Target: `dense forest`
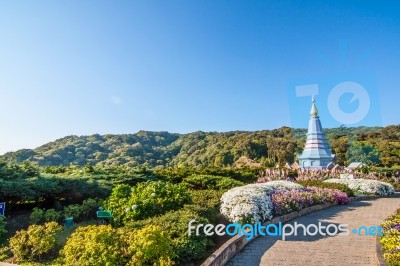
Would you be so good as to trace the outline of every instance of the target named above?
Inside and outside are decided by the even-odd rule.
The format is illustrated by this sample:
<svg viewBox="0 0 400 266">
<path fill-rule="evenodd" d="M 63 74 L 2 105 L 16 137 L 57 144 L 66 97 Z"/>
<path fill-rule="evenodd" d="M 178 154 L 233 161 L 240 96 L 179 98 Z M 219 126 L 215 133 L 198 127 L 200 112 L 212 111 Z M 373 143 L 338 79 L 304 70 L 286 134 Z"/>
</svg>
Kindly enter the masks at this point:
<svg viewBox="0 0 400 266">
<path fill-rule="evenodd" d="M 27 160 L 39 166 L 102 165 L 104 166 L 121 165 L 132 167 L 139 166 L 150 168 L 193 166 L 215 167 L 244 165 L 249 166 L 273 166 L 277 164 L 283 165 L 287 162 L 291 163 L 296 160 L 297 154 L 301 153 L 305 141 L 307 129 L 292 129 L 288 127 L 283 127 L 278 129 L 251 132 L 243 131 L 223 132 L 197 132 L 186 134 L 179 134 L 164 132 L 157 132 L 141 131 L 135 134 L 110 135 L 68 136 L 49 143 L 32 150 L 26 149 L 4 154 L 1 158 L 6 163 L 20 163 Z M 400 125 L 383 127 L 362 127 L 350 128 L 342 127 L 325 130 L 327 139 L 333 151 L 337 156 L 337 163 L 345 165 L 352 161 L 361 161 L 381 166 L 391 167 L 400 165 Z"/>
</svg>

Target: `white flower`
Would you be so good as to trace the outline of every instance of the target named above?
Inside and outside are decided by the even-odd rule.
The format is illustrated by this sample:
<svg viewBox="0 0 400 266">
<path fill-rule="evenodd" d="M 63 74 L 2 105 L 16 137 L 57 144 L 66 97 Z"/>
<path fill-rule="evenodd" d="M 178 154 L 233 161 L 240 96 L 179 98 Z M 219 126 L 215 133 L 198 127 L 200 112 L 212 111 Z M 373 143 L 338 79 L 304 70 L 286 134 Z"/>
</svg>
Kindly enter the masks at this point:
<svg viewBox="0 0 400 266">
<path fill-rule="evenodd" d="M 155 193 L 152 193 L 151 196 L 154 197 L 155 197 Z"/>
<path fill-rule="evenodd" d="M 275 190 L 290 190 L 294 189 L 303 190 L 302 186 L 298 184 L 286 181 L 272 181 L 272 182 L 252 184 L 234 188 L 224 193 L 221 198 L 221 204 L 220 211 L 230 222 L 245 222 L 254 223 L 266 221 L 272 218 L 272 202 L 270 196 Z"/>
<path fill-rule="evenodd" d="M 323 182 L 326 182 L 344 184 L 348 186 L 349 188 L 353 190 L 360 191 L 361 193 L 370 194 L 374 194 L 383 196 L 387 196 L 393 194 L 395 191 L 394 187 L 390 184 L 388 183 L 375 180 L 363 179 L 330 179 Z"/>
<path fill-rule="evenodd" d="M 137 205 L 132 205 L 131 209 L 132 207 L 132 210 L 135 210 L 137 207 Z"/>
</svg>

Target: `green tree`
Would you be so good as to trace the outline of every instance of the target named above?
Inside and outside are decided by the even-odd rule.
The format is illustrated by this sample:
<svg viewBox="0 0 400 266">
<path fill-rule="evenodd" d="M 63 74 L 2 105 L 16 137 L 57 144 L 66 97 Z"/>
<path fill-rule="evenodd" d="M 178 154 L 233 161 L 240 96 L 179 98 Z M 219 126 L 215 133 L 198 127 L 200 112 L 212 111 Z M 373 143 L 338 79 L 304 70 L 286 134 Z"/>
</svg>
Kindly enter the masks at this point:
<svg viewBox="0 0 400 266">
<path fill-rule="evenodd" d="M 372 146 L 364 144 L 361 144 L 357 142 L 354 142 L 349 146 L 348 151 L 348 158 L 350 162 L 362 162 L 368 164 L 376 164 L 380 163 L 380 153 L 377 149 Z"/>
<path fill-rule="evenodd" d="M 338 136 L 340 137 L 336 137 L 332 140 L 331 147 L 333 152 L 336 156 L 336 163 L 340 165 L 346 165 L 348 164 L 347 159 L 348 141 L 348 137 L 346 136 Z"/>
</svg>

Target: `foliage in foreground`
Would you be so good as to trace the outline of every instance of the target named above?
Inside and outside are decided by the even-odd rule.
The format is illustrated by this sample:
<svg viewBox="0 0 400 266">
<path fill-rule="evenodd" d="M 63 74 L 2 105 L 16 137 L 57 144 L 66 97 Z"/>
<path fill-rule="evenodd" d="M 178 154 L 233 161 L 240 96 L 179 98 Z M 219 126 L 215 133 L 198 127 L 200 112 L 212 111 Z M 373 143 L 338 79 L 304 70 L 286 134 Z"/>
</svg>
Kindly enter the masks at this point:
<svg viewBox="0 0 400 266">
<path fill-rule="evenodd" d="M 4 216 L 0 216 L 0 240 L 3 234 L 4 235 L 6 232 L 7 234 L 7 230 L 6 227 L 7 223 L 5 218 Z"/>
<path fill-rule="evenodd" d="M 173 265 L 173 259 L 174 255 L 171 244 L 171 240 L 163 231 L 162 227 L 152 225 L 146 226 L 138 230 L 129 231 L 124 228 L 115 229 L 108 225 L 101 225 L 99 226 L 93 226 L 79 227 L 71 236 L 61 252 L 61 260 L 64 265 L 80 265 L 84 266 L 97 265 L 164 265 Z"/>
<path fill-rule="evenodd" d="M 238 181 L 228 177 L 215 176 L 211 175 L 198 175 L 194 174 L 186 178 L 184 178 L 182 183 L 186 185 L 186 187 L 193 189 L 200 190 L 227 190 L 236 187 L 245 185 L 242 181 Z"/>
<path fill-rule="evenodd" d="M 140 183 L 133 187 L 126 185 L 119 185 L 114 188 L 109 198 L 105 202 L 105 209 L 112 211 L 113 216 L 112 220 L 114 225 L 120 226 L 131 220 L 139 220 L 162 214 L 170 210 L 177 210 L 185 204 L 191 201 L 190 193 L 183 184 L 174 184 L 167 182 L 157 181 L 159 182 L 152 182 Z"/>
<path fill-rule="evenodd" d="M 213 245 L 209 237 L 203 234 L 197 236 L 193 234 L 189 237 L 188 232 L 188 223 L 194 218 L 199 225 L 201 223 L 206 224 L 215 222 L 215 216 L 208 209 L 191 205 L 187 205 L 183 208 L 176 211 L 171 211 L 159 217 L 154 217 L 144 220 L 131 222 L 126 225 L 127 228 L 135 229 L 150 225 L 155 225 L 161 227 L 164 232 L 172 239 L 172 246 L 176 256 L 176 260 L 184 264 L 190 261 L 203 259 L 206 254 L 208 248 Z"/>
<path fill-rule="evenodd" d="M 16 233 L 14 237 L 11 238 L 9 246 L 11 250 L 18 262 L 29 261 L 39 261 L 45 258 L 48 259 L 54 253 L 56 246 L 56 234 L 62 230 L 62 227 L 55 222 L 51 222 L 43 225 L 32 225 L 26 230 L 21 230 Z"/>
<path fill-rule="evenodd" d="M 387 264 L 390 266 L 400 266 L 400 208 L 395 213 L 386 218 L 384 222 L 381 226 L 383 230 L 383 235 L 380 240 L 383 248 L 383 254 Z"/>
</svg>

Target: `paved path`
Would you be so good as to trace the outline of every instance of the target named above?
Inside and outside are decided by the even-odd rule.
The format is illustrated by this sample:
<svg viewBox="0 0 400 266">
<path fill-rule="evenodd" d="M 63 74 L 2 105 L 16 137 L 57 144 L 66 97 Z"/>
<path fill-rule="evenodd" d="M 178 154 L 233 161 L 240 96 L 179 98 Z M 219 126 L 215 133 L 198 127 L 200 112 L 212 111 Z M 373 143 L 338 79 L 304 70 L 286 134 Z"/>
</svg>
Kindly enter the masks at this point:
<svg viewBox="0 0 400 266">
<path fill-rule="evenodd" d="M 350 232 L 350 236 L 336 236 L 332 237 L 310 236 L 306 236 L 288 237 L 286 241 L 278 240 L 278 237 L 265 237 L 261 236 L 250 243 L 239 253 L 230 260 L 227 265 L 232 266 L 279 265 L 364 265 L 377 265 L 376 258 L 376 238 L 371 236 L 359 236 Z M 331 207 L 296 219 L 290 223 L 296 222 L 306 225 L 321 222 L 325 224 L 333 223 L 338 224 L 342 223 L 349 224 L 349 229 L 357 228 L 363 225 L 367 226 L 378 225 L 383 221 L 383 219 L 400 207 L 400 197 L 394 197 L 392 198 L 381 198 L 372 200 L 358 201 L 351 202 L 350 204 Z"/>
</svg>

